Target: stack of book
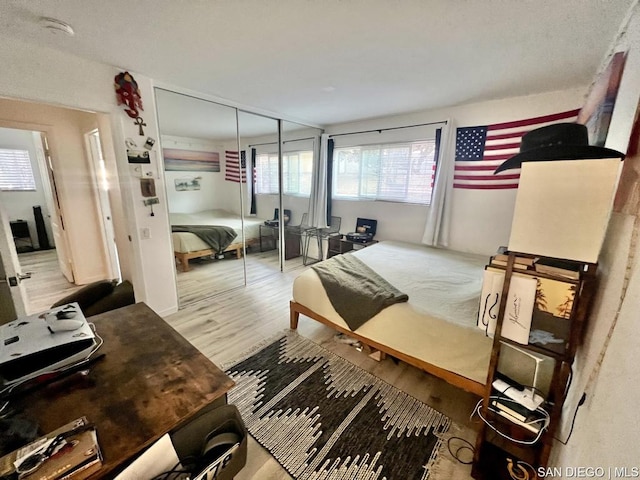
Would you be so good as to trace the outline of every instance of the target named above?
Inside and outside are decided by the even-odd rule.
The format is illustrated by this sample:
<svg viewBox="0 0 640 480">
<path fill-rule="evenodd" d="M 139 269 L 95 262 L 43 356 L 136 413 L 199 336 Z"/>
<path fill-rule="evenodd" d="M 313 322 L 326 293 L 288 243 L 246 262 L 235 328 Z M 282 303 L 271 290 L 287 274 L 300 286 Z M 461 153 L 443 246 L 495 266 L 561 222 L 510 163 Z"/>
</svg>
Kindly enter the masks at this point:
<svg viewBox="0 0 640 480">
<path fill-rule="evenodd" d="M 100 470 L 103 462 L 102 454 L 97 439 L 96 429 L 90 425 L 85 416 L 81 417 L 38 439 L 22 448 L 0 458 L 0 476 L 10 478 L 14 475 L 18 479 L 18 474 L 25 460 L 41 451 L 59 435 L 78 430 L 78 433 L 65 438 L 49 457 L 44 459 L 31 473 L 24 472 L 19 475 L 20 480 L 83 480 Z"/>
<path fill-rule="evenodd" d="M 540 258 L 535 264 L 535 271 L 551 275 L 556 275 L 570 279 L 579 280 L 580 272 L 580 263 L 549 258 Z"/>
<path fill-rule="evenodd" d="M 541 411 L 537 409 L 533 411 L 529 410 L 525 407 L 517 402 L 508 398 L 491 399 L 490 410 L 515 424 L 524 428 L 535 434 L 539 433 L 541 429 L 545 424 L 546 418 L 545 414 Z"/>
<path fill-rule="evenodd" d="M 514 269 L 525 270 L 533 270 L 536 258 L 523 257 L 521 256 L 515 256 Z M 496 266 L 501 266 L 506 267 L 508 262 L 509 256 L 508 254 L 503 254 L 499 253 L 490 257 L 490 264 Z"/>
</svg>

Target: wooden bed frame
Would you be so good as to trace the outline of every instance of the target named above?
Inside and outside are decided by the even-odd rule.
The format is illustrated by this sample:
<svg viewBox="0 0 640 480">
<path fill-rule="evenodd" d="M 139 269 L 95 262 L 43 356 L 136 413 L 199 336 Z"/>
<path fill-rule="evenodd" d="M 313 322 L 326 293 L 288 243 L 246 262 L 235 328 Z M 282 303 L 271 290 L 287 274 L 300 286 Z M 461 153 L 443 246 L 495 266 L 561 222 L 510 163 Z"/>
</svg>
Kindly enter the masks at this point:
<svg viewBox="0 0 640 480">
<path fill-rule="evenodd" d="M 174 254 L 182 272 L 186 272 L 190 270 L 189 261 L 190 259 L 213 255 L 219 252 L 213 249 L 205 249 L 192 252 L 183 253 L 174 251 Z M 243 247 L 243 243 L 232 243 L 222 252 L 227 253 L 235 252 L 236 258 L 238 259 L 242 258 Z"/>
<path fill-rule="evenodd" d="M 350 330 L 340 327 L 324 317 L 314 312 L 305 306 L 294 301 L 290 301 L 290 327 L 293 331 L 297 329 L 300 313 L 351 337 L 355 338 L 366 345 L 405 362 L 437 377 L 442 379 L 450 384 L 479 396 L 483 396 L 488 388 L 483 384 L 457 374 L 403 353 L 378 342 L 373 341 Z"/>
</svg>

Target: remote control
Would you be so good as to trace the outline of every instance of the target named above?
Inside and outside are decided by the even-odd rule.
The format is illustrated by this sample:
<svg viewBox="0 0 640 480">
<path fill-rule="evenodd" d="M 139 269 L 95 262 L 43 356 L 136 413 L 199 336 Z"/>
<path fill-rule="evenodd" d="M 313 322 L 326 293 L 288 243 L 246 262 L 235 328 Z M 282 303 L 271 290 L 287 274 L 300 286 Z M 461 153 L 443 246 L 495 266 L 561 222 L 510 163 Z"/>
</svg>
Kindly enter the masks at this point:
<svg viewBox="0 0 640 480">
<path fill-rule="evenodd" d="M 497 379 L 492 384 L 495 389 L 506 396 L 522 405 L 529 410 L 532 411 L 536 410 L 544 401 L 543 397 L 534 393 L 531 389 L 526 388 L 523 390 L 519 390 L 503 380 Z"/>
</svg>

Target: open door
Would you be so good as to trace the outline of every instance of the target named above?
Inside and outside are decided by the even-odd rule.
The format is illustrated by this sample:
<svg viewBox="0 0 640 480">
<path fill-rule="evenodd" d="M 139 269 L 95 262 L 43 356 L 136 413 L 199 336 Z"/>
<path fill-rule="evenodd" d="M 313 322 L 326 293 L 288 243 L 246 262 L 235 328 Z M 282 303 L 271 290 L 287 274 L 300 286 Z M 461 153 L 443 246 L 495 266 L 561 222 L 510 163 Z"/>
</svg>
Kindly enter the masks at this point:
<svg viewBox="0 0 640 480">
<path fill-rule="evenodd" d="M 11 231 L 8 217 L 2 205 L 0 203 L 0 324 L 4 324 L 9 322 L 20 316 L 26 315 L 26 305 L 27 303 L 26 292 L 22 284 L 22 280 L 28 279 L 30 275 L 23 275 L 21 271 L 16 249 Z"/>
<path fill-rule="evenodd" d="M 53 208 L 51 211 L 51 228 L 60 269 L 62 273 L 70 283 L 74 283 L 74 276 L 68 251 L 69 251 L 67 240 L 64 230 L 64 219 L 58 194 L 55 175 L 50 154 L 46 135 L 43 133 L 41 137 L 44 151 L 46 174 L 49 180 L 53 202 Z"/>
</svg>

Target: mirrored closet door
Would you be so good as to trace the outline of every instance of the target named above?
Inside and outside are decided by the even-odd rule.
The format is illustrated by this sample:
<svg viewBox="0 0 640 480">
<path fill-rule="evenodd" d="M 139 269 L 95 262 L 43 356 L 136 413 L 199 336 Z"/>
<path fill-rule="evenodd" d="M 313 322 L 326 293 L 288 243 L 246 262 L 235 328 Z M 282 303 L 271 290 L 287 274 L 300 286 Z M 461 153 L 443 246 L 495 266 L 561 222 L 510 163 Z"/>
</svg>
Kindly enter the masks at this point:
<svg viewBox="0 0 640 480">
<path fill-rule="evenodd" d="M 318 230 L 311 227 L 310 221 L 311 189 L 315 161 L 319 153 L 319 147 L 321 131 L 307 126 L 283 120 L 281 129 L 282 171 L 282 201 L 284 211 L 289 213 L 290 219 L 284 230 L 284 243 L 285 247 L 284 266 L 286 270 L 298 268 L 313 261 L 313 257 L 317 256 L 315 246 L 318 242 Z"/>
<path fill-rule="evenodd" d="M 278 120 L 244 111 L 238 111 L 238 126 L 239 142 L 242 159 L 243 175 L 242 191 L 244 227 L 246 251 L 245 263 L 248 284 L 281 271 L 280 254 L 282 243 L 280 239 L 280 220 L 284 218 L 284 222 L 288 223 L 288 215 L 280 215 L 280 182 L 278 128 Z"/>
<path fill-rule="evenodd" d="M 169 213 L 176 267 L 179 302 L 181 306 L 233 288 L 245 285 L 243 214 L 240 152 L 238 147 L 237 112 L 235 108 L 157 88 L 156 99 Z"/>
</svg>

